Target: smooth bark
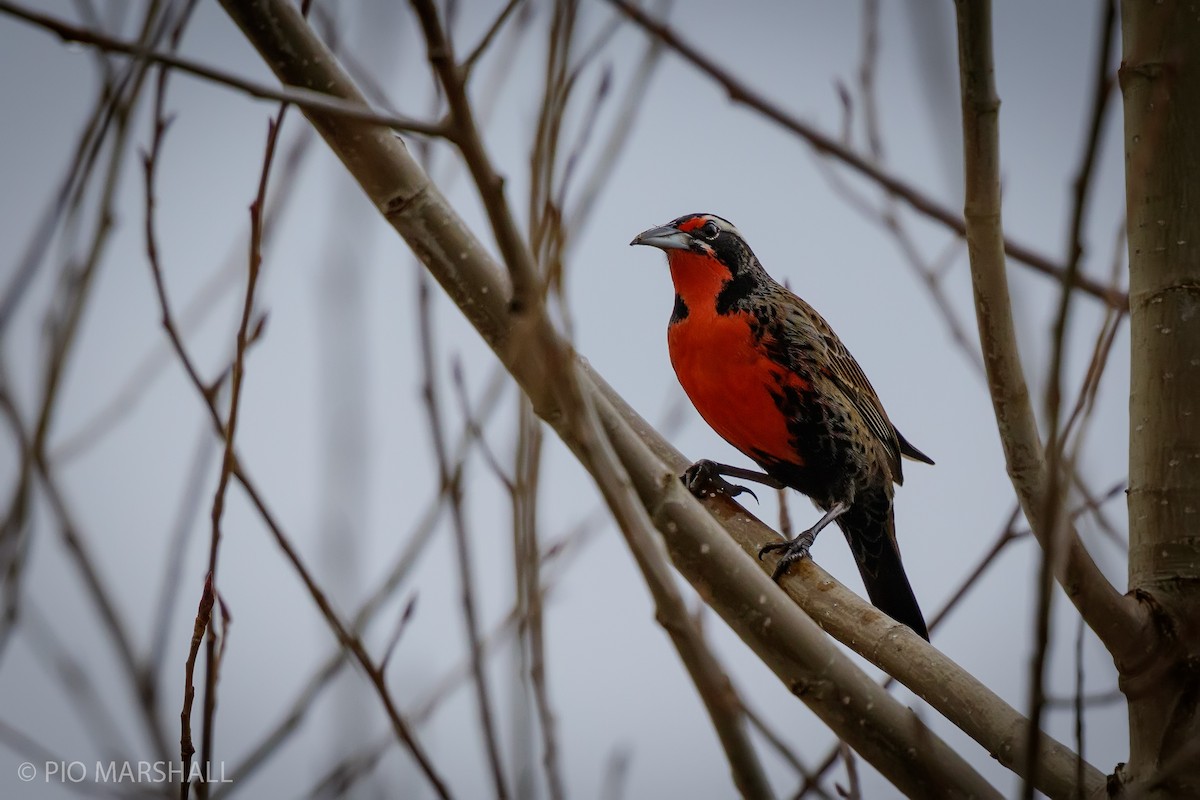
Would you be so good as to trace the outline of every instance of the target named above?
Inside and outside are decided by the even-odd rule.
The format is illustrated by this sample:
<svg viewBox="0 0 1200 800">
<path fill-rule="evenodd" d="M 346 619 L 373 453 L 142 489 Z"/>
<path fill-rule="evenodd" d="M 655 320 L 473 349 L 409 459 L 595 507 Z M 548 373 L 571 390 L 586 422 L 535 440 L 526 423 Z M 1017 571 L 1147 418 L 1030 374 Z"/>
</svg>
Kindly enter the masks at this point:
<svg viewBox="0 0 1200 800">
<path fill-rule="evenodd" d="M 1118 773 L 1129 794 L 1141 797 L 1200 797 L 1200 278 L 1200 16 L 1194 3 L 1129 0 L 1121 4 L 1124 48 L 1120 79 L 1124 102 L 1130 292 L 1131 366 L 1129 487 L 1130 587 L 1152 611 L 1160 645 L 1122 669 L 1121 685 L 1128 698 L 1131 749 L 1129 763 Z"/>
</svg>

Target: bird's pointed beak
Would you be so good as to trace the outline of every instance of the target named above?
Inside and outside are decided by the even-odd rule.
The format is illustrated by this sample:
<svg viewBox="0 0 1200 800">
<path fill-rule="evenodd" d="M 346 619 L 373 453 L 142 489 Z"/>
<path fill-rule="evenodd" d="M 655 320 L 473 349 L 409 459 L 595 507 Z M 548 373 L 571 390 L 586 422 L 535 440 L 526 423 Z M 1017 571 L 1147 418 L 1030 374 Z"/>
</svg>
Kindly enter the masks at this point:
<svg viewBox="0 0 1200 800">
<path fill-rule="evenodd" d="M 630 245 L 645 245 L 659 248 L 665 251 L 675 249 L 686 250 L 690 248 L 690 237 L 685 233 L 672 225 L 668 224 L 647 230 L 639 234 L 631 241 Z"/>
</svg>

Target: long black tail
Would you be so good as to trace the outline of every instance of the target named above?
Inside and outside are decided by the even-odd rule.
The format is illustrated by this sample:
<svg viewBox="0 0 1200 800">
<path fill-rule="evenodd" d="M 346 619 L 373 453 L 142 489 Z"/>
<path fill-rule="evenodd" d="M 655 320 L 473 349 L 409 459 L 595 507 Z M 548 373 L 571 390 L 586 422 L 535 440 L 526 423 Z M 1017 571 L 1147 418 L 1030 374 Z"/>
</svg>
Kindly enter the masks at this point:
<svg viewBox="0 0 1200 800">
<path fill-rule="evenodd" d="M 850 545 L 870 600 L 879 609 L 897 621 L 906 625 L 923 638 L 929 640 L 928 629 L 904 569 L 896 541 L 891 498 L 881 492 L 878 496 L 858 497 L 850 510 L 837 520 Z"/>
</svg>

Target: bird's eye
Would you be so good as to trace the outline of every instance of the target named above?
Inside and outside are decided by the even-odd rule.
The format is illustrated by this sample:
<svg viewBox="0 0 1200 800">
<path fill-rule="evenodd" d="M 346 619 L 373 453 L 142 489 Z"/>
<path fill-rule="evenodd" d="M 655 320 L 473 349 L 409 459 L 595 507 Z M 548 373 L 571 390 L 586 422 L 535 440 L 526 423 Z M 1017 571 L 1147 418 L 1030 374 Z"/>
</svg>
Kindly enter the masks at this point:
<svg viewBox="0 0 1200 800">
<path fill-rule="evenodd" d="M 716 238 L 719 234 L 720 230 L 716 223 L 710 220 L 709 220 L 700 228 L 700 232 L 704 238 L 711 240 Z"/>
</svg>

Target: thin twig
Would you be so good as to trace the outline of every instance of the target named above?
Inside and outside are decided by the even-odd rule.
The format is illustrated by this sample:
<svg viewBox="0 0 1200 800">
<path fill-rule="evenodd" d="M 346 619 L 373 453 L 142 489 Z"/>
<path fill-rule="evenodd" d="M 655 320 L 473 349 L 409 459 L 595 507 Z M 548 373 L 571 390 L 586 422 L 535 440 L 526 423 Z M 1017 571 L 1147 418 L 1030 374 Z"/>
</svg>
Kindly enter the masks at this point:
<svg viewBox="0 0 1200 800">
<path fill-rule="evenodd" d="M 563 252 L 569 252 L 593 217 L 595 204 L 605 186 L 616 172 L 615 166 L 636 126 L 635 122 L 644 102 L 651 80 L 661 63 L 665 48 L 659 39 L 650 39 L 619 103 L 607 137 L 596 158 L 590 172 L 569 207 L 564 207 L 564 233 L 567 239 Z M 661 14 L 667 13 L 671 0 L 660 0 L 656 9 Z"/>
<path fill-rule="evenodd" d="M 240 464 L 235 464 L 234 474 L 286 557 L 301 579 L 310 595 L 342 645 L 350 650 L 355 660 L 363 669 L 384 707 L 397 739 L 405 745 L 435 792 L 440 798 L 450 798 L 448 790 L 397 708 L 386 686 L 385 676 L 368 654 L 360 638 L 350 632 L 319 587 L 271 512 L 256 487 L 242 470 Z"/>
<path fill-rule="evenodd" d="M 627 783 L 633 757 L 633 749 L 623 746 L 617 746 L 612 749 L 607 758 L 604 773 L 599 792 L 599 800 L 623 800 L 627 787 Z"/>
<path fill-rule="evenodd" d="M 32 226 L 29 240 L 0 297 L 0 333 L 4 332 L 14 317 L 24 295 L 30 286 L 41 262 L 54 239 L 54 235 L 64 214 L 95 173 L 94 166 L 100 150 L 119 116 L 121 107 L 129 101 L 120 80 L 106 79 L 97 92 L 95 106 L 84 124 L 74 151 L 57 191 L 47 204 L 36 225 Z M 125 74 L 126 79 L 133 75 L 135 65 L 130 65 Z M 118 136 L 117 149 L 124 149 Z"/>
<path fill-rule="evenodd" d="M 515 9 L 521 4 L 522 0 L 508 0 L 505 6 L 489 27 L 478 43 L 463 60 L 461 66 L 464 81 L 468 81 L 475 66 L 480 57 L 484 54 Z"/>
<path fill-rule="evenodd" d="M 410 0 L 424 32 L 428 58 L 446 96 L 450 111 L 451 138 L 460 150 L 478 189 L 512 283 L 512 292 L 509 302 L 510 310 L 521 312 L 537 301 L 539 293 L 534 258 L 511 216 L 499 213 L 499 209 L 507 206 L 503 180 L 493 168 L 476 121 L 476 114 L 467 96 L 463 69 L 456 61 L 433 0 Z"/>
<path fill-rule="evenodd" d="M 1073 448 L 1077 451 L 1081 447 L 1087 424 L 1090 420 L 1096 397 L 1118 331 L 1127 317 L 1126 313 L 1115 310 L 1108 310 L 1096 336 L 1088 368 L 1077 395 L 1075 404 L 1063 428 L 1061 439 L 1065 442 L 1074 436 Z M 1091 503 L 1093 511 L 1092 518 L 1099 528 L 1124 556 L 1128 556 L 1128 539 L 1117 532 L 1101 509 L 1101 503 Z M 1126 240 L 1124 219 L 1117 227 L 1110 269 L 1110 283 L 1115 284 L 1124 264 L 1125 244 Z M 1091 502 L 1089 490 L 1080 479 L 1075 486 Z"/>
<path fill-rule="evenodd" d="M 446 487 L 455 541 L 460 584 L 460 597 L 471 663 L 481 730 L 496 796 L 502 800 L 509 796 L 509 786 L 503 770 L 480 640 L 478 617 L 474 595 L 474 579 L 471 566 L 471 547 L 467 532 L 462 500 L 462 488 L 451 469 L 438 399 L 433 349 L 434 333 L 430 308 L 430 290 L 427 276 L 423 270 L 418 270 L 418 325 L 422 370 L 422 393 L 438 468 L 441 486 Z"/>
<path fill-rule="evenodd" d="M 211 623 L 214 594 L 211 574 L 205 580 L 194 624 L 193 633 L 185 666 L 184 695 L 181 716 L 181 729 L 180 750 L 184 769 L 179 791 L 180 800 L 188 800 L 190 789 L 190 781 L 187 776 L 191 773 L 192 758 L 195 752 L 191 732 L 191 716 L 195 691 L 194 674 L 198 653 L 205 634 Z"/>
<path fill-rule="evenodd" d="M 530 159 L 530 175 L 528 240 L 536 261 L 540 284 L 546 291 L 553 290 L 559 300 L 558 307 L 568 338 L 572 327 L 569 305 L 563 299 L 563 257 L 566 233 L 562 224 L 562 191 L 561 187 L 567 178 L 559 176 L 569 167 L 561 169 L 559 155 L 567 112 L 579 74 L 590 62 L 584 58 L 572 69 L 572 61 L 578 6 L 577 0 L 555 4 L 549 23 L 545 74 Z M 592 119 L 583 121 L 585 132 L 593 126 L 596 112 L 603 98 L 599 96 L 584 113 Z"/>
<path fill-rule="evenodd" d="M 843 740 L 839 745 L 839 752 L 846 769 L 848 785 L 844 789 L 839 786 L 839 794 L 847 800 L 861 800 L 861 788 L 859 784 L 857 765 L 853 751 Z"/>
<path fill-rule="evenodd" d="M 1115 0 L 1108 0 L 1101 22 L 1096 72 L 1089 125 L 1081 163 L 1074 184 L 1075 196 L 1071 218 L 1066 269 L 1063 276 L 1057 313 L 1052 329 L 1052 344 L 1046 383 L 1045 415 L 1047 426 L 1045 481 L 1041 513 L 1046 539 L 1038 574 L 1034 632 L 1034 652 L 1030 665 L 1029 706 L 1030 731 L 1039 731 L 1045 698 L 1044 683 L 1050 636 L 1054 565 L 1059 559 L 1069 532 L 1059 524 L 1069 488 L 1064 479 L 1064 437 L 1060 435 L 1064 354 L 1066 349 L 1071 302 L 1083 255 L 1082 230 L 1086 215 L 1094 166 L 1112 83 L 1110 67 L 1116 32 Z M 1032 800 L 1035 790 L 1033 783 L 1037 773 L 1030 772 L 1023 785 L 1023 798 Z M 1030 737 L 1027 758 L 1033 759 L 1036 746 L 1035 737 Z"/>
<path fill-rule="evenodd" d="M 904 257 L 904 262 L 921 281 L 944 322 L 952 341 L 979 375 L 984 376 L 984 366 L 976 343 L 967 333 L 955 310 L 954 305 L 943 287 L 944 265 L 951 264 L 959 252 L 961 240 L 954 240 L 937 262 L 930 264 L 921 254 L 912 235 L 897 212 L 893 201 L 878 209 L 851 186 L 828 160 L 816 155 L 814 159 L 816 167 L 830 187 L 865 218 L 887 230 Z"/>
<path fill-rule="evenodd" d="M 891 235 L 909 267 L 921 281 L 946 325 L 952 340 L 979 375 L 984 376 L 984 368 L 977 344 L 967 333 L 943 285 L 944 274 L 959 253 L 962 243 L 961 239 L 952 240 L 937 261 L 930 263 L 921 253 L 914 238 L 898 210 L 899 200 L 894 194 L 887 194 L 881 207 L 877 209 L 854 189 L 830 160 L 814 152 L 815 164 L 828 183 L 866 218 L 884 227 Z M 863 123 L 871 161 L 882 170 L 886 165 L 878 97 L 875 90 L 880 49 L 879 32 L 880 3 L 873 0 L 864 4 L 862 40 L 858 83 L 863 109 Z M 853 145 L 850 135 L 851 125 L 847 118 L 842 143 L 849 151 Z M 848 92 L 843 92 L 843 102 L 849 118 L 853 100 Z"/>
<path fill-rule="evenodd" d="M 454 691 L 472 679 L 469 653 L 464 660 L 444 673 L 423 699 L 413 704 L 408 716 L 414 726 L 422 726 Z M 330 769 L 309 795 L 315 797 L 319 796 L 319 787 L 332 783 L 335 775 L 347 791 L 350 784 L 365 773 L 360 767 L 374 763 L 395 741 L 395 737 L 383 737 L 360 752 L 350 755 Z M 582 544 L 589 534 L 595 532 L 603 521 L 600 516 L 593 514 L 582 519 L 556 543 L 540 555 L 545 567 L 579 554 Z M 520 615 L 519 610 L 515 605 L 480 640 L 485 656 L 489 656 L 508 644 L 516 634 Z M 310 686 L 296 704 L 297 710 L 309 706 L 319 690 Z M 543 600 L 549 597 L 554 581 L 550 579 L 542 589 Z M 233 785 L 248 772 L 239 769 L 234 771 Z"/>
<path fill-rule="evenodd" d="M 413 594 L 406 603 L 399 617 L 391 635 L 385 645 L 382 658 L 380 659 L 379 668 L 381 672 L 386 670 L 391 657 L 415 613 L 418 595 Z"/>
<path fill-rule="evenodd" d="M 417 516 L 409 534 L 397 538 L 405 542 L 392 567 L 354 614 L 350 628 L 356 636 L 360 636 L 401 587 L 429 543 L 446 508 L 447 487 L 439 487 L 439 491 L 422 513 Z M 325 658 L 294 698 L 290 710 L 249 752 L 244 759 L 230 770 L 231 786 L 236 786 L 256 772 L 279 747 L 295 732 L 321 693 L 353 656 L 345 648 L 339 647 Z M 504 372 L 497 369 L 481 393 L 477 411 L 467 416 L 477 420 L 480 427 L 490 418 L 502 396 L 500 389 Z M 477 440 L 465 432 L 454 451 L 455 473 L 459 473 Z M 213 798 L 226 795 L 225 786 L 215 792 Z"/>
<path fill-rule="evenodd" d="M 113 141 L 113 157 L 125 158 L 125 122 L 138 98 L 147 70 L 148 64 L 134 62 L 117 71 L 105 70 L 105 79 L 97 92 L 95 105 L 85 124 L 58 191 L 49 202 L 33 232 L 0 302 L 0 333 L 5 329 L 46 252 L 55 239 L 54 233 L 65 215 L 69 216 L 77 211 L 96 172 L 94 168 L 110 131 L 116 128 L 117 134 Z M 146 46 L 153 46 L 159 41 L 172 21 L 170 16 L 163 13 L 165 2 L 154 0 L 147 4 L 137 41 Z M 179 14 L 185 18 L 190 11 L 186 6 Z"/>
<path fill-rule="evenodd" d="M 23 636 L 39 659 L 47 674 L 52 675 L 61 683 L 71 711 L 78 717 L 82 730 L 107 758 L 118 760 L 126 758 L 133 752 L 117 721 L 105 706 L 104 700 L 113 694 L 108 691 L 102 691 L 93 679 L 92 665 L 75 657 L 54 632 L 51 621 L 40 610 L 36 601 L 31 599 L 26 606 Z"/>
<path fill-rule="evenodd" d="M 863 21 L 861 57 L 858 75 L 858 82 L 861 94 L 864 98 L 864 126 L 868 145 L 867 150 L 873 160 L 880 164 L 885 160 L 881 124 L 875 89 L 880 47 L 879 27 L 880 7 L 880 0 L 866 0 L 863 5 Z M 850 141 L 844 142 L 849 147 Z"/>
<path fill-rule="evenodd" d="M 51 460 L 57 464 L 65 464 L 85 452 L 112 431 L 134 411 L 146 395 L 147 389 L 166 367 L 174 363 L 174 353 L 169 342 L 159 340 L 154 342 L 109 399 L 103 403 L 71 433 L 61 436 L 51 452 Z M 312 129 L 306 126 L 298 131 L 277 169 L 263 221 L 262 241 L 264 248 L 268 246 L 280 220 L 300 193 L 293 190 L 301 172 L 299 168 L 310 151 L 314 137 Z M 239 283 L 235 279 L 245 268 L 245 244 L 241 242 L 235 244 L 224 265 L 204 282 L 178 314 L 178 324 L 181 334 L 185 337 L 204 323 L 220 305 L 220 300 Z"/>
<path fill-rule="evenodd" d="M 234 453 L 232 457 L 232 476 L 238 481 L 285 556 L 304 584 L 307 591 L 338 640 L 352 655 L 357 663 L 362 667 L 388 715 L 396 738 L 403 743 L 438 796 L 449 799 L 449 791 L 397 708 L 387 688 L 384 676 L 367 652 L 360 638 L 347 628 L 329 602 L 270 510 L 262 496 Z M 212 387 L 204 382 L 185 347 L 171 311 L 154 241 L 151 209 L 147 207 L 149 263 L 159 303 L 162 324 L 177 356 L 201 400 L 216 433 L 224 438 L 224 424 L 218 412 Z"/>
<path fill-rule="evenodd" d="M 1118 687 L 1108 691 L 1081 694 L 1073 693 L 1069 696 L 1061 697 L 1047 696 L 1046 705 L 1048 710 L 1065 710 L 1075 713 L 1077 704 L 1081 703 L 1084 707 L 1116 705 L 1126 700 L 1126 695 Z"/>
<path fill-rule="evenodd" d="M 514 558 L 517 573 L 518 607 L 521 611 L 520 633 L 526 644 L 519 652 L 528 658 L 527 669 L 541 734 L 542 760 L 550 800 L 563 800 L 566 794 L 558 752 L 557 722 L 551 703 L 546 671 L 544 616 L 545 596 L 541 574 L 541 555 L 539 551 L 539 529 L 537 511 L 541 472 L 542 429 L 527 400 L 522 398 L 518 410 L 518 428 L 514 470 L 516 478 L 512 493 L 514 540 Z"/>
<path fill-rule="evenodd" d="M 755 89 L 733 77 L 731 73 L 706 55 L 697 47 L 687 42 L 668 26 L 657 21 L 627 0 L 608 0 L 649 35 L 659 38 L 672 50 L 725 89 L 732 101 L 743 104 L 802 138 L 819 152 L 831 156 L 865 177 L 875 182 L 922 214 L 941 223 L 961 236 L 967 236 L 964 218 L 926 195 L 906 182 L 877 168 L 866 159 L 841 145 L 838 141 L 792 115 L 764 97 Z M 1004 250 L 1013 258 L 1041 273 L 1062 281 L 1064 267 L 1016 242 L 1004 240 Z M 1079 276 L 1077 287 L 1113 307 L 1128 307 L 1128 296 L 1121 292 L 1115 293 L 1083 276 Z"/>
<path fill-rule="evenodd" d="M 65 41 L 96 47 L 135 58 L 144 64 L 154 63 L 182 71 L 234 89 L 260 99 L 292 104 L 308 110 L 376 124 L 398 131 L 442 138 L 448 131 L 441 122 L 428 122 L 375 111 L 364 104 L 341 101 L 327 94 L 298 87 L 272 88 L 187 58 L 157 51 L 143 46 L 104 35 L 92 30 L 78 27 L 46 15 L 17 6 L 5 0 L 0 0 L 0 11 L 54 33 Z"/>
<path fill-rule="evenodd" d="M 55 480 L 53 463 L 47 456 L 48 442 L 61 394 L 62 380 L 69 357 L 77 342 L 80 325 L 114 229 L 114 205 L 129 148 L 130 122 L 142 93 L 146 70 L 140 67 L 127 70 L 116 88 L 106 85 L 101 92 L 115 91 L 110 105 L 96 120 L 98 127 L 90 147 L 81 142 L 79 168 L 63 186 L 60 196 L 73 216 L 85 186 L 91 183 L 102 143 L 107 141 L 110 149 L 99 179 L 99 194 L 88 249 L 79 259 L 69 258 L 62 272 L 60 298 L 48 309 L 44 325 L 49 341 L 38 409 L 31 436 L 26 436 L 15 407 L 11 407 L 11 419 L 21 446 L 22 465 L 17 497 L 2 534 L 14 544 L 5 570 L 8 587 L 5 632 L 15 623 L 19 582 L 28 542 L 16 541 L 22 526 L 28 524 L 28 495 L 35 475 L 42 480 L 68 556 L 81 574 L 93 608 L 110 639 L 135 697 L 141 698 L 139 680 L 140 668 L 131 638 L 109 590 Z M 149 5 L 143 18 L 138 41 L 154 44 L 172 20 L 186 20 L 186 8 L 176 17 L 161 14 L 158 3 Z M 140 720 L 159 759 L 168 757 L 167 738 L 156 711 L 139 701 L 137 708 Z M 29 263 L 36 263 L 37 240 L 31 243 Z M 0 645 L 8 638 L 0 635 Z M 45 231 L 52 231 L 56 220 Z"/>
<path fill-rule="evenodd" d="M 824 800 L 832 800 L 829 794 L 816 782 L 814 773 L 806 767 L 785 739 L 770 727 L 760 715 L 747 705 L 744 710 L 748 721 L 767 741 L 811 787 L 812 792 Z"/>
<path fill-rule="evenodd" d="M 479 451 L 492 474 L 511 495 L 515 490 L 515 485 L 518 479 L 509 474 L 500 463 L 487 440 L 482 423 L 471 410 L 465 378 L 463 374 L 461 361 L 457 358 L 453 358 L 451 364 L 451 375 L 460 414 L 462 418 L 467 440 L 478 446 Z M 453 472 L 459 471 L 457 466 Z"/>
<path fill-rule="evenodd" d="M 1075 640 L 1075 688 L 1073 708 L 1075 743 L 1075 749 L 1078 757 L 1076 775 L 1077 783 L 1076 800 L 1083 800 L 1084 795 L 1083 791 L 1084 783 L 1082 779 L 1085 768 L 1085 737 L 1084 712 L 1086 705 L 1084 695 L 1085 678 L 1084 673 L 1084 646 L 1086 625 L 1083 619 L 1078 618 Z M 1047 703 L 1044 697 L 1043 704 Z"/>
<path fill-rule="evenodd" d="M 234 444 L 241 406 L 240 400 L 244 381 L 246 352 L 254 337 L 251 330 L 251 322 L 254 315 L 255 297 L 262 261 L 263 208 L 279 135 L 288 107 L 285 103 L 270 122 L 256 196 L 250 206 L 250 234 L 246 288 L 241 316 L 236 335 L 234 357 L 230 380 L 228 413 L 222 428 L 224 449 L 221 469 L 211 511 L 211 535 L 209 551 L 209 580 L 216 582 L 226 493 L 235 465 Z M 213 764 L 213 743 L 217 680 L 220 668 L 217 640 L 210 634 L 206 651 L 206 675 L 202 746 L 203 763 Z M 201 781 L 199 789 L 201 800 L 208 797 L 208 781 Z"/>
</svg>

